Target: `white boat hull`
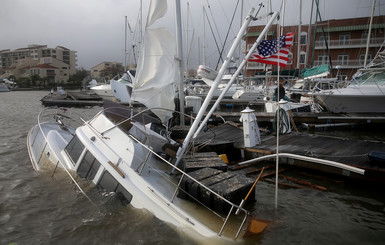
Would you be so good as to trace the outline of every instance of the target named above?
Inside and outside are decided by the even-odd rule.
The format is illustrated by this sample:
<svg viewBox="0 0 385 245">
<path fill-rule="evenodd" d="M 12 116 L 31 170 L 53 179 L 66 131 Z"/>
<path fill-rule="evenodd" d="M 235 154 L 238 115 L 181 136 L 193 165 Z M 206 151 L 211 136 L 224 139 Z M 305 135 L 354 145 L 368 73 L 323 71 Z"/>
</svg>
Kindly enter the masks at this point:
<svg viewBox="0 0 385 245">
<path fill-rule="evenodd" d="M 102 84 L 104 85 L 100 85 L 93 87 L 90 88 L 91 90 L 92 91 L 100 97 L 104 99 L 111 100 L 111 102 L 114 98 L 114 95 L 112 91 L 111 86 L 110 84 Z"/>
<path fill-rule="evenodd" d="M 218 233 L 221 227 L 223 220 L 199 205 L 174 196 L 177 190 L 180 174 L 170 175 L 170 163 L 165 162 L 156 153 L 167 140 L 155 133 L 149 133 L 149 129 L 134 123 L 123 130 L 117 126 L 104 114 L 100 113 L 93 119 L 74 130 L 68 127 L 64 127 L 54 122 L 41 123 L 32 128 L 28 135 L 28 150 L 34 170 L 43 170 L 46 163 L 49 169 L 60 167 L 72 174 L 77 173 L 80 177 L 90 180 L 94 184 L 110 191 L 101 184 L 107 180 L 103 180 L 106 173 L 110 174 L 109 180 L 113 179 L 120 186 L 124 189 L 124 195 L 130 204 L 136 208 L 143 208 L 149 211 L 158 218 L 177 227 L 192 238 L 200 240 L 209 238 L 215 240 L 219 238 Z M 101 165 L 94 170 L 92 178 L 79 174 L 91 157 L 93 162 Z M 78 152 L 75 159 L 71 151 Z M 219 226 L 214 220 L 219 219 Z M 228 240 L 225 235 L 221 239 Z M 230 232 L 232 237 L 234 232 Z"/>
<path fill-rule="evenodd" d="M 349 87 L 342 89 L 337 89 L 325 91 L 318 93 L 313 93 L 317 100 L 329 111 L 335 113 L 385 113 L 385 85 L 380 86 L 372 85 L 362 85 L 360 86 L 353 87 Z M 380 91 L 379 87 L 382 87 Z M 381 90 L 384 91 L 384 93 L 381 92 Z"/>
<path fill-rule="evenodd" d="M 111 88 L 112 91 L 114 96 L 117 100 L 118 101 L 122 103 L 129 103 L 131 99 L 132 87 L 132 85 L 118 81 L 111 80 L 110 82 Z"/>
</svg>

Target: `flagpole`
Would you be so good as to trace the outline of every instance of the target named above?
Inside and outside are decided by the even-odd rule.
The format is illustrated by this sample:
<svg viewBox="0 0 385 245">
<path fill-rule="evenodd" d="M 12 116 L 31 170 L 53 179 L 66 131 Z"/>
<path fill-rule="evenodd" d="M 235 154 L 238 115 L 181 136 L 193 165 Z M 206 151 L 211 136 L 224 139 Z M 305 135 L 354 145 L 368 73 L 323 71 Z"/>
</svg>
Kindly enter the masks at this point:
<svg viewBox="0 0 385 245">
<path fill-rule="evenodd" d="M 271 17 L 269 21 L 249 51 L 236 71 L 231 78 L 231 79 L 223 90 L 214 104 L 211 108 L 195 133 L 193 138 L 194 140 L 205 126 L 207 122 L 210 118 L 214 111 L 218 106 L 225 95 L 233 83 L 236 79 L 243 68 L 248 61 L 252 54 L 264 37 L 265 33 L 267 33 L 273 22 L 276 18 L 278 16 L 278 12 L 273 12 Z"/>
<path fill-rule="evenodd" d="M 280 103 L 279 105 L 280 91 L 280 52 L 281 46 L 280 48 L 281 36 L 283 35 L 282 30 L 280 27 L 280 23 L 278 22 L 277 26 L 278 42 L 278 57 L 277 78 L 278 81 L 277 86 L 276 107 L 277 108 L 276 113 L 277 120 L 276 131 L 277 138 L 276 145 L 276 155 L 277 153 L 276 162 L 276 166 L 275 185 L 275 208 L 277 211 L 278 205 L 278 182 L 279 162 L 279 144 L 280 124 Z M 283 6 L 282 10 L 284 14 L 285 6 L 284 1 L 282 2 Z M 284 16 L 282 15 L 280 20 L 284 21 Z"/>
</svg>

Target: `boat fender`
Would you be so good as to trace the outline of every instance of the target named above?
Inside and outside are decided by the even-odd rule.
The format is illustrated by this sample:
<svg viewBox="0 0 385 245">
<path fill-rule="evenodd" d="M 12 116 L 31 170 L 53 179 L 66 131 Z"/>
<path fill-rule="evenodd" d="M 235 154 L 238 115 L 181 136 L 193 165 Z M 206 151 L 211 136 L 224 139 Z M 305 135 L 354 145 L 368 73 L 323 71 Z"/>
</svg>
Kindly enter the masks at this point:
<svg viewBox="0 0 385 245">
<path fill-rule="evenodd" d="M 368 153 L 368 158 L 369 158 L 371 162 L 376 163 L 385 163 L 385 152 L 376 151 L 372 151 Z"/>
</svg>

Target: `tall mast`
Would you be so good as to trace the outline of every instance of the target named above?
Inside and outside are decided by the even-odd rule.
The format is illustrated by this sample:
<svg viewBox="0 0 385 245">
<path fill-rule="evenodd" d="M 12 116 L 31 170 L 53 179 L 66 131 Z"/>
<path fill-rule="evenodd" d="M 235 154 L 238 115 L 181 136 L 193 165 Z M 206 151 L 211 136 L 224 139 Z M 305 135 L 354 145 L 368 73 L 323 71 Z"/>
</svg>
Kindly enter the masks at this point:
<svg viewBox="0 0 385 245">
<path fill-rule="evenodd" d="M 305 62 L 305 67 L 308 67 L 309 63 L 309 56 L 310 44 L 310 40 L 312 31 L 312 19 L 314 4 L 314 0 L 312 0 L 311 11 L 310 16 L 309 25 L 307 33 L 306 51 Z M 314 45 L 313 48 L 314 50 Z"/>
<path fill-rule="evenodd" d="M 125 16 L 125 39 L 124 43 L 125 41 L 124 57 L 124 68 L 123 72 L 125 72 L 127 68 L 127 16 Z"/>
<path fill-rule="evenodd" d="M 367 64 L 368 50 L 369 50 L 370 38 L 372 26 L 372 24 L 374 12 L 376 0 L 373 0 L 371 15 L 370 23 L 369 25 L 369 29 L 367 37 L 367 41 L 365 57 L 364 62 L 364 66 L 365 68 Z"/>
<path fill-rule="evenodd" d="M 302 14 L 302 0 L 299 0 L 299 17 L 298 30 L 297 41 L 298 39 L 297 54 L 297 68 L 299 72 L 300 66 L 300 61 L 301 45 L 301 34 Z"/>
<path fill-rule="evenodd" d="M 206 37 L 205 36 L 205 9 L 203 6 L 203 46 L 202 44 L 203 52 L 203 56 L 202 65 L 206 65 L 206 61 L 205 46 Z"/>
<path fill-rule="evenodd" d="M 177 45 L 177 56 L 179 64 L 180 72 L 179 96 L 180 108 L 180 125 L 183 126 L 185 125 L 184 114 L 184 93 L 183 89 L 184 85 L 183 86 L 184 80 L 184 74 L 183 55 L 182 36 L 181 17 L 181 13 L 180 0 L 175 0 L 175 7 L 176 25 Z"/>
</svg>

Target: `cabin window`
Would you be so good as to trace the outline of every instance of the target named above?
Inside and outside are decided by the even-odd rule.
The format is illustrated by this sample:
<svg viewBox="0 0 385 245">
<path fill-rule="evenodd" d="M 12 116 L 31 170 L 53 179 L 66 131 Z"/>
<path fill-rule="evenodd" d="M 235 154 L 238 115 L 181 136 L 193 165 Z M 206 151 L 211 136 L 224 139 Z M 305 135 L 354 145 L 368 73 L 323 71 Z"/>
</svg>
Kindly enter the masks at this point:
<svg viewBox="0 0 385 245">
<path fill-rule="evenodd" d="M 88 180 L 93 180 L 101 164 L 99 162 L 92 154 L 88 151 L 82 160 L 77 170 L 77 173 L 79 176 Z"/>
<path fill-rule="evenodd" d="M 78 160 L 84 148 L 84 146 L 80 141 L 77 136 L 74 136 L 67 146 L 66 146 L 65 150 L 72 160 L 74 167 Z"/>
<path fill-rule="evenodd" d="M 114 192 L 120 195 L 121 195 L 122 198 L 124 203 L 129 204 L 132 199 L 132 195 L 120 185 L 118 181 L 107 171 L 106 170 L 103 174 L 99 183 L 98 186 L 106 190 L 107 191 Z"/>
</svg>

